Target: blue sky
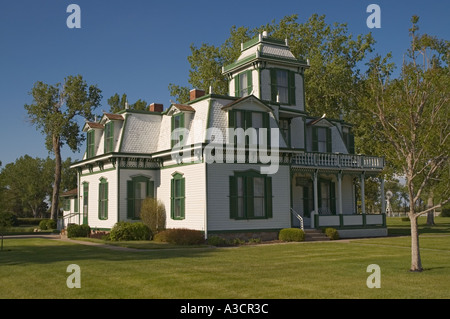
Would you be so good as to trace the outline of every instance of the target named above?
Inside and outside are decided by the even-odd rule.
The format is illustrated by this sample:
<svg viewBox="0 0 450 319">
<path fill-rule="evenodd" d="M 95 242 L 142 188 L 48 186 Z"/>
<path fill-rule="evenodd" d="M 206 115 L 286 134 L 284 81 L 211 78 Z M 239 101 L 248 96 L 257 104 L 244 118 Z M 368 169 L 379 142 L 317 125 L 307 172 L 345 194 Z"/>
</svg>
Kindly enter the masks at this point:
<svg viewBox="0 0 450 319">
<path fill-rule="evenodd" d="M 168 91 L 169 82 L 188 86 L 189 65 L 187 59 L 191 42 L 198 46 L 204 43 L 219 45 L 228 38 L 230 29 L 233 25 L 253 28 L 292 14 L 299 14 L 299 22 L 306 21 L 313 13 L 324 14 L 328 23 L 348 23 L 349 32 L 355 35 L 372 32 L 376 42 L 375 49 L 381 56 L 392 50 L 395 63 L 401 63 L 402 57 L 409 44 L 408 30 L 411 16 L 415 14 L 420 16 L 420 32 L 450 40 L 450 2 L 442 0 L 414 1 L 354 0 L 332 1 L 287 1 L 283 0 L 235 1 L 198 1 L 90 0 L 2 0 L 0 7 L 0 123 L 0 161 L 5 165 L 26 154 L 43 158 L 49 155 L 45 148 L 44 137 L 28 122 L 24 105 L 32 102 L 28 93 L 36 81 L 54 84 L 63 81 L 65 76 L 81 74 L 89 84 L 97 84 L 103 92 L 103 102 L 98 112 L 109 109 L 106 100 L 115 93 L 127 93 L 130 103 L 142 98 L 149 103 L 162 103 L 168 108 L 170 98 Z M 366 7 L 373 3 L 381 7 L 381 29 L 368 29 Z M 81 6 L 81 29 L 68 29 L 66 19 L 71 14 L 66 12 L 67 6 L 72 3 Z M 81 159 L 84 150 L 84 145 L 79 153 L 73 153 L 64 147 L 63 158 Z"/>
</svg>

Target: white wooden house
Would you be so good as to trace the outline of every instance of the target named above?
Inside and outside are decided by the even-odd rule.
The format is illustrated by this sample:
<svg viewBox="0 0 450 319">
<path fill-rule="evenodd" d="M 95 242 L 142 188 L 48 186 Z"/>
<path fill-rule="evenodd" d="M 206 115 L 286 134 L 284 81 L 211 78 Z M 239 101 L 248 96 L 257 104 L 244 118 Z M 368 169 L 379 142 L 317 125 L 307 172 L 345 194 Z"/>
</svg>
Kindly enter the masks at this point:
<svg viewBox="0 0 450 319">
<path fill-rule="evenodd" d="M 309 66 L 307 62 L 295 58 L 284 41 L 260 35 L 242 45 L 241 55 L 234 63 L 223 67 L 223 74 L 229 78 L 229 95 L 220 95 L 193 89 L 190 101 L 182 105 L 173 103 L 165 111 L 162 104 L 150 104 L 148 111 L 123 110 L 115 114 L 104 114 L 98 122 L 87 122 L 83 129 L 87 136 L 87 148 L 83 159 L 72 166 L 78 171 L 79 223 L 86 223 L 96 229 L 111 229 L 117 221 L 139 221 L 141 201 L 146 197 L 156 197 L 164 202 L 167 213 L 167 228 L 188 228 L 204 231 L 205 235 L 244 232 L 276 235 L 281 228 L 300 227 L 301 221 L 305 228 L 333 227 L 338 229 L 341 237 L 370 236 L 383 236 L 387 234 L 384 214 L 366 215 L 364 199 L 364 182 L 366 177 L 379 175 L 384 166 L 384 158 L 354 154 L 352 125 L 341 120 L 310 117 L 305 109 L 304 72 Z M 268 129 L 266 135 L 258 135 L 256 145 L 267 144 L 273 148 L 271 159 L 276 159 L 276 171 L 268 175 L 261 170 L 275 163 L 263 161 L 261 157 L 253 157 L 249 136 L 237 147 L 234 139 L 226 136 L 230 128 L 254 129 L 258 133 Z M 357 208 L 356 187 L 359 188 L 361 207 Z M 181 154 L 176 147 L 183 145 Z M 224 149 L 231 145 L 229 154 Z"/>
</svg>

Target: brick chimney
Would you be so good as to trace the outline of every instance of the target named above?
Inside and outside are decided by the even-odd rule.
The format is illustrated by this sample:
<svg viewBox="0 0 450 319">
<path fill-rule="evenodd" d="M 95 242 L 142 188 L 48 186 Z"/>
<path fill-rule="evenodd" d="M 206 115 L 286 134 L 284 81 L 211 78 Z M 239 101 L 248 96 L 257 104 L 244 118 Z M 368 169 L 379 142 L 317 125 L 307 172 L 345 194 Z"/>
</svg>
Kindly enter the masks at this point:
<svg viewBox="0 0 450 319">
<path fill-rule="evenodd" d="M 190 89 L 190 101 L 191 101 L 198 98 L 203 96 L 205 95 L 205 91 L 203 90 L 196 89 L 192 89 L 191 91 Z"/>
<path fill-rule="evenodd" d="M 159 112 L 159 113 L 163 112 L 163 104 L 159 104 L 153 103 L 149 105 L 149 111 L 154 112 Z"/>
</svg>

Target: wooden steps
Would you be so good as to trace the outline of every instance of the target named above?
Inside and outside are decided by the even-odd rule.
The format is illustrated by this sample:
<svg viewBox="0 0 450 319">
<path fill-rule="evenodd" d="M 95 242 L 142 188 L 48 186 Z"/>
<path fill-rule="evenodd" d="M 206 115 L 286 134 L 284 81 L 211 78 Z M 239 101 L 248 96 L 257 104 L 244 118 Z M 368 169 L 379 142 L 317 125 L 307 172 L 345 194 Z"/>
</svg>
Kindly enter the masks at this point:
<svg viewBox="0 0 450 319">
<path fill-rule="evenodd" d="M 324 234 L 321 230 L 313 229 L 304 229 L 305 233 L 305 241 L 328 241 L 331 239 Z"/>
</svg>

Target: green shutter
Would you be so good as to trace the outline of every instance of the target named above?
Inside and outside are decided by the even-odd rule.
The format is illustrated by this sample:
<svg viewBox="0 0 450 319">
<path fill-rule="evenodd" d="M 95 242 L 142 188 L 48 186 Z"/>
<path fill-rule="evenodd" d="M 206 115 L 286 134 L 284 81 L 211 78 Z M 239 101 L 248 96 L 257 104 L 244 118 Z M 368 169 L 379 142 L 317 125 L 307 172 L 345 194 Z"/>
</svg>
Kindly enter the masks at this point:
<svg viewBox="0 0 450 319">
<path fill-rule="evenodd" d="M 290 105 L 294 105 L 296 104 L 295 89 L 295 74 L 293 71 L 289 71 L 288 78 L 288 95 L 289 103 Z"/>
<path fill-rule="evenodd" d="M 327 153 L 331 153 L 332 151 L 332 143 L 331 128 L 327 128 L 326 131 L 326 147 Z"/>
<path fill-rule="evenodd" d="M 270 114 L 268 113 L 264 113 L 263 116 L 263 127 L 267 129 L 267 144 L 268 148 L 270 147 L 271 143 L 271 139 L 270 122 Z"/>
<path fill-rule="evenodd" d="M 180 217 L 184 219 L 185 217 L 185 178 L 181 178 L 180 182 L 181 184 L 181 194 L 182 198 L 181 203 L 181 208 Z"/>
<path fill-rule="evenodd" d="M 272 205 L 272 177 L 266 177 L 265 180 L 265 198 L 266 204 L 265 202 L 266 212 L 266 217 L 268 218 L 272 218 L 273 214 L 272 213 L 273 208 Z"/>
<path fill-rule="evenodd" d="M 309 199 L 309 188 L 305 186 L 303 186 L 303 216 L 306 217 L 310 217 Z"/>
<path fill-rule="evenodd" d="M 130 219 L 134 217 L 134 185 L 133 181 L 127 181 L 127 215 L 128 219 Z"/>
<path fill-rule="evenodd" d="M 175 128 L 175 116 L 172 116 L 171 119 L 171 136 L 170 134 L 171 138 L 170 136 L 171 140 L 171 145 L 172 149 L 173 147 L 176 143 L 175 144 L 175 140 L 171 139 L 173 138 L 172 135 Z"/>
<path fill-rule="evenodd" d="M 351 132 L 349 135 L 349 146 L 348 150 L 350 154 L 355 154 L 355 149 L 354 136 Z"/>
<path fill-rule="evenodd" d="M 246 210 L 245 214 L 247 218 L 253 218 L 254 216 L 254 192 L 253 177 L 247 176 L 243 179 L 245 180 L 244 188 L 245 186 L 246 194 L 245 199 L 246 203 L 245 204 Z"/>
<path fill-rule="evenodd" d="M 101 184 L 103 184 L 103 210 L 102 219 L 107 219 L 108 217 L 108 183 L 106 182 Z"/>
<path fill-rule="evenodd" d="M 313 152 L 317 152 L 318 150 L 318 128 L 316 127 L 312 127 L 312 150 Z"/>
<path fill-rule="evenodd" d="M 336 214 L 336 197 L 335 184 L 336 183 L 332 182 L 330 184 L 330 209 L 332 213 L 332 214 Z"/>
<path fill-rule="evenodd" d="M 235 122 L 235 117 L 236 111 L 234 110 L 230 110 L 228 113 L 228 127 L 231 128 L 235 128 L 236 120 Z"/>
<path fill-rule="evenodd" d="M 109 152 L 113 152 L 114 150 L 114 122 L 109 122 Z"/>
<path fill-rule="evenodd" d="M 154 198 L 155 198 L 154 189 L 154 181 L 148 180 L 147 181 L 147 197 Z"/>
<path fill-rule="evenodd" d="M 234 79 L 235 89 L 235 97 L 239 97 L 240 96 L 239 91 L 240 84 L 239 86 L 240 79 L 239 75 L 236 75 Z"/>
<path fill-rule="evenodd" d="M 91 136 L 90 153 L 90 157 L 96 156 L 95 155 L 95 131 L 93 130 L 90 132 Z"/>
<path fill-rule="evenodd" d="M 277 100 L 278 91 L 277 84 L 277 80 L 276 69 L 270 69 L 271 87 L 271 100 L 272 102 L 276 102 Z"/>
<path fill-rule="evenodd" d="M 174 219 L 174 215 L 175 209 L 174 210 L 175 200 L 175 180 L 173 179 L 171 179 L 171 218 Z"/>
<path fill-rule="evenodd" d="M 230 219 L 236 219 L 238 216 L 238 211 L 237 190 L 237 178 L 234 176 L 229 176 L 229 196 L 230 202 L 229 200 L 230 206 Z"/>
<path fill-rule="evenodd" d="M 252 75 L 252 71 L 250 70 L 248 71 L 247 72 L 247 86 L 248 94 L 249 96 L 252 92 L 253 88 Z"/>
<path fill-rule="evenodd" d="M 74 212 L 78 213 L 79 211 L 79 200 L 78 196 L 77 196 L 74 201 Z"/>
</svg>

